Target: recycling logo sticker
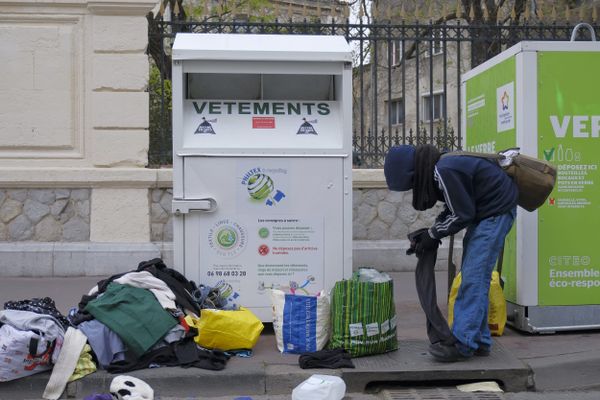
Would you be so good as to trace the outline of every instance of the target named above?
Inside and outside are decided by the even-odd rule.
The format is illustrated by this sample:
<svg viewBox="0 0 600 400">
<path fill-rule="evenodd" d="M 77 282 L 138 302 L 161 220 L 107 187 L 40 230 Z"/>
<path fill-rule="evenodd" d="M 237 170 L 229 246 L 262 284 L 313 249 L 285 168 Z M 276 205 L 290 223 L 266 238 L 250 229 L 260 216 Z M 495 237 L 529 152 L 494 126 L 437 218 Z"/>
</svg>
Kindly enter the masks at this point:
<svg viewBox="0 0 600 400">
<path fill-rule="evenodd" d="M 299 128 L 296 134 L 299 135 L 304 135 L 309 134 L 314 135 L 318 135 L 318 134 L 313 125 L 319 122 L 315 119 L 310 121 L 305 118 L 301 119 L 304 121 Z"/>
<path fill-rule="evenodd" d="M 202 117 L 203 122 L 199 125 L 194 133 L 195 134 L 216 134 L 216 133 L 213 128 L 212 123 L 216 123 L 217 119 L 210 120 L 206 120 L 206 118 Z"/>
<path fill-rule="evenodd" d="M 209 247 L 215 251 L 219 256 L 229 258 L 235 257 L 245 249 L 247 242 L 247 236 L 246 229 L 236 222 L 229 219 L 223 219 L 214 224 L 210 229 L 208 233 L 208 237 Z"/>
<path fill-rule="evenodd" d="M 240 184 L 246 186 L 248 196 L 254 201 L 261 202 L 270 207 L 275 206 L 285 199 L 286 195 L 281 189 L 277 188 L 276 183 L 269 173 L 270 171 L 260 167 L 256 167 L 249 170 L 245 173 Z M 288 172 L 282 169 L 272 170 L 279 173 L 283 171 L 286 173 Z"/>
</svg>

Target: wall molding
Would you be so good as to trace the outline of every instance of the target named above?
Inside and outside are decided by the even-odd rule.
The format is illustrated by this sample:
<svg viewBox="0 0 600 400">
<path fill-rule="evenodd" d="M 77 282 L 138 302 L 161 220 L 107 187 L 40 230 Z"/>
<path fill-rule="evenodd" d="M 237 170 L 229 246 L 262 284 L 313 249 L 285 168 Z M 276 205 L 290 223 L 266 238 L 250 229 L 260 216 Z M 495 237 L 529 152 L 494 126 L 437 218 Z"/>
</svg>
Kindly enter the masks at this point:
<svg viewBox="0 0 600 400">
<path fill-rule="evenodd" d="M 168 188 L 172 187 L 173 173 L 172 168 L 156 169 L 142 168 L 71 168 L 65 167 L 43 168 L 9 168 L 1 167 L 0 172 L 0 188 L 87 188 L 91 187 Z M 382 170 L 375 170 L 354 169 L 353 174 L 353 189 L 388 189 Z"/>
</svg>

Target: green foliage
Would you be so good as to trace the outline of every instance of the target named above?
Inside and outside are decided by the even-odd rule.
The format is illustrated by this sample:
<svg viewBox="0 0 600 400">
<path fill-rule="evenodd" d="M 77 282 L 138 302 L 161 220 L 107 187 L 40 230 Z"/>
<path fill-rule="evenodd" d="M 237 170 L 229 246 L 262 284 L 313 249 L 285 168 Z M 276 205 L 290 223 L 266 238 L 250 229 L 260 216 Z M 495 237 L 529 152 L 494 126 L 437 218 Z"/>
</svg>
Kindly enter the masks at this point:
<svg viewBox="0 0 600 400">
<path fill-rule="evenodd" d="M 150 67 L 148 90 L 151 94 L 156 93 L 162 95 L 164 90 L 165 103 L 168 103 L 168 110 L 171 110 L 172 91 L 171 90 L 171 80 L 165 80 L 161 82 L 161 75 L 159 70 L 157 66 L 152 63 Z M 163 90 L 162 85 L 164 81 L 164 88 Z"/>
<path fill-rule="evenodd" d="M 149 98 L 149 134 L 150 140 L 149 165 L 155 167 L 163 165 L 168 165 L 172 163 L 172 126 L 171 122 L 172 108 L 172 101 L 171 80 L 161 80 L 161 75 L 159 69 L 155 64 L 151 63 L 148 86 Z"/>
</svg>

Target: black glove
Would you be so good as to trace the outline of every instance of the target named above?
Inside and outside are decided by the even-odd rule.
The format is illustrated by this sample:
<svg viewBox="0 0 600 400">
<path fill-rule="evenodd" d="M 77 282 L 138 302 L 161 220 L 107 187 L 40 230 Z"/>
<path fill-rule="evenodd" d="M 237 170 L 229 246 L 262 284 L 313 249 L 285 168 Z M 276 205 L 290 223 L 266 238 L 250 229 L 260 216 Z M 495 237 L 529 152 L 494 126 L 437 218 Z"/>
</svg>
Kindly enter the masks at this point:
<svg viewBox="0 0 600 400">
<path fill-rule="evenodd" d="M 407 236 L 410 242 L 410 247 L 411 248 L 407 249 L 406 254 L 409 255 L 415 254 L 416 251 L 417 239 L 415 239 L 425 232 L 426 234 L 427 232 L 427 228 L 422 228 L 415 231 L 409 233 Z"/>
<path fill-rule="evenodd" d="M 442 242 L 438 239 L 433 238 L 429 235 L 428 231 L 423 231 L 419 236 L 415 237 L 415 243 L 416 241 L 415 250 L 416 254 L 421 254 L 427 251 L 436 250 Z"/>
</svg>

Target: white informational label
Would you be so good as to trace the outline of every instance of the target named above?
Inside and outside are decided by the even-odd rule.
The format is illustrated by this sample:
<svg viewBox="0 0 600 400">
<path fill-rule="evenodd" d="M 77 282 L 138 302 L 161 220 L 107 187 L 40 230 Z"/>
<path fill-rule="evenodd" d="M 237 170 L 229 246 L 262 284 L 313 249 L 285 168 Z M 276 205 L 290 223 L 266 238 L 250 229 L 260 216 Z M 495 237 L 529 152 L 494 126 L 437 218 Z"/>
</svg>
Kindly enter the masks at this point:
<svg viewBox="0 0 600 400">
<path fill-rule="evenodd" d="M 390 329 L 390 322 L 389 320 L 385 320 L 381 325 L 381 333 L 383 334 L 387 333 Z"/>
<path fill-rule="evenodd" d="M 261 302 L 260 298 L 268 294 L 268 290 L 274 288 L 301 294 L 314 294 L 323 289 L 323 219 L 319 217 L 287 215 L 256 217 L 244 215 L 242 216 L 217 219 L 203 229 L 201 236 L 200 251 L 202 262 L 206 266 L 202 282 L 220 288 L 230 304 L 250 307 Z"/>
<path fill-rule="evenodd" d="M 496 92 L 497 110 L 497 132 L 501 132 L 513 129 L 515 125 L 514 116 L 514 82 L 511 82 L 498 88 Z"/>
<path fill-rule="evenodd" d="M 351 338 L 352 337 L 363 336 L 364 334 L 363 325 L 360 323 L 355 323 L 353 324 L 349 324 L 349 329 Z"/>
<path fill-rule="evenodd" d="M 394 329 L 396 327 L 397 323 L 397 317 L 395 314 L 390 320 L 390 329 Z"/>
<path fill-rule="evenodd" d="M 380 332 L 379 328 L 379 324 L 376 322 L 369 324 L 366 325 L 366 333 L 368 337 L 374 336 L 379 334 Z"/>
</svg>

